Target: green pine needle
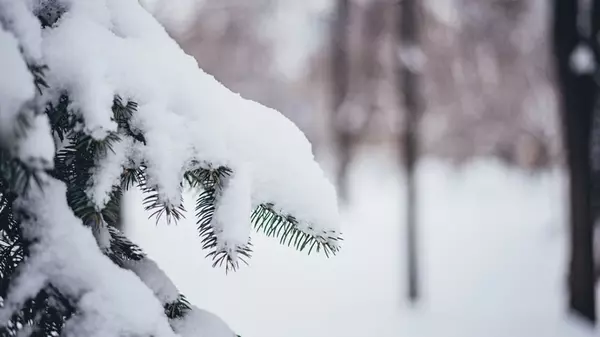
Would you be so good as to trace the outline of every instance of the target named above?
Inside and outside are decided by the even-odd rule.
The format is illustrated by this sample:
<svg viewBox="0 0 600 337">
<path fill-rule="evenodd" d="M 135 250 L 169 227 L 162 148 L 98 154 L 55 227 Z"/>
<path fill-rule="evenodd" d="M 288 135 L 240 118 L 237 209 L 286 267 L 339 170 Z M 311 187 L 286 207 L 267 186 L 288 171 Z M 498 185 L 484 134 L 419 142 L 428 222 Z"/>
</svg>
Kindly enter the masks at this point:
<svg viewBox="0 0 600 337">
<path fill-rule="evenodd" d="M 116 264 L 122 267 L 127 260 L 136 261 L 142 260 L 146 256 L 142 249 L 138 246 L 130 241 L 124 234 L 114 227 L 108 226 L 108 230 L 111 237 L 110 242 L 110 252 L 106 255 Z"/>
<path fill-rule="evenodd" d="M 274 204 L 262 204 L 256 208 L 252 214 L 251 219 L 257 231 L 261 231 L 269 237 L 279 238 L 280 243 L 295 247 L 298 251 L 304 251 L 307 247 L 309 256 L 313 251 L 319 252 L 323 251 L 326 256 L 335 255 L 339 249 L 337 245 L 333 245 L 330 243 L 343 240 L 340 236 L 334 236 L 327 232 L 323 232 L 316 235 L 312 235 L 302 232 L 298 227 L 298 220 L 294 217 L 290 215 L 286 216 L 279 214 L 273 209 Z M 313 228 L 308 227 L 310 231 Z"/>
<path fill-rule="evenodd" d="M 177 223 L 180 219 L 185 218 L 184 214 L 185 210 L 183 204 L 177 205 L 171 205 L 167 204 L 160 199 L 159 191 L 156 187 L 148 185 L 145 167 L 141 167 L 133 172 L 128 169 L 126 173 L 130 175 L 130 177 L 122 178 L 121 182 L 134 179 L 137 181 L 138 186 L 146 196 L 143 200 L 143 204 L 146 211 L 151 212 L 149 218 L 155 217 L 157 225 L 163 215 L 168 225 L 172 222 Z M 131 178 L 131 174 L 135 175 Z"/>
<path fill-rule="evenodd" d="M 170 319 L 176 319 L 183 318 L 191 309 L 191 305 L 185 296 L 179 293 L 178 299 L 173 302 L 165 304 L 164 308 L 166 316 Z"/>
<path fill-rule="evenodd" d="M 216 169 L 198 169 L 189 171 L 184 174 L 185 181 L 192 187 L 202 187 L 203 189 L 196 201 L 196 216 L 199 234 L 201 238 L 202 248 L 210 251 L 205 257 L 211 257 L 213 261 L 213 267 L 225 265 L 226 272 L 238 270 L 240 261 L 247 264 L 251 253 L 251 246 L 250 242 L 247 246 L 236 247 L 235 251 L 217 250 L 217 239 L 215 230 L 212 225 L 212 221 L 216 207 L 218 197 L 222 191 L 225 179 L 233 172 L 228 168 L 224 167 L 220 167 Z"/>
<path fill-rule="evenodd" d="M 220 167 L 216 169 L 198 169 L 186 172 L 183 179 L 192 187 L 200 187 L 204 190 L 198 196 L 196 202 L 196 216 L 199 234 L 202 241 L 202 248 L 210 250 L 207 256 L 213 258 L 213 267 L 225 265 L 226 271 L 235 270 L 239 267 L 238 259 L 246 264 L 251 254 L 251 243 L 243 247 L 237 247 L 235 252 L 221 250 L 217 251 L 217 240 L 215 230 L 211 224 L 218 201 L 218 197 L 222 191 L 225 179 L 232 173 L 231 169 L 224 167 Z M 299 222 L 295 217 L 290 215 L 284 216 L 275 211 L 273 204 L 262 204 L 253 211 L 250 219 L 256 230 L 270 237 L 279 238 L 280 243 L 295 247 L 299 252 L 307 249 L 309 255 L 313 252 L 322 252 L 328 257 L 337 253 L 340 248 L 334 243 L 343 239 L 339 236 L 332 232 L 323 232 L 316 234 L 305 233 L 298 228 Z M 309 231 L 314 231 L 309 225 Z"/>
<path fill-rule="evenodd" d="M 29 188 L 32 182 L 36 183 L 38 186 L 42 186 L 40 172 L 31 169 L 19 160 L 13 157 L 6 151 L 0 149 L 0 177 L 5 183 L 6 191 L 10 191 L 17 194 L 22 194 Z"/>
<path fill-rule="evenodd" d="M 48 68 L 47 66 L 43 65 L 38 65 L 28 64 L 28 68 L 34 78 L 34 84 L 37 90 L 40 95 L 43 93 L 41 88 L 49 88 L 48 84 L 47 83 L 44 78 L 44 73 Z"/>
</svg>

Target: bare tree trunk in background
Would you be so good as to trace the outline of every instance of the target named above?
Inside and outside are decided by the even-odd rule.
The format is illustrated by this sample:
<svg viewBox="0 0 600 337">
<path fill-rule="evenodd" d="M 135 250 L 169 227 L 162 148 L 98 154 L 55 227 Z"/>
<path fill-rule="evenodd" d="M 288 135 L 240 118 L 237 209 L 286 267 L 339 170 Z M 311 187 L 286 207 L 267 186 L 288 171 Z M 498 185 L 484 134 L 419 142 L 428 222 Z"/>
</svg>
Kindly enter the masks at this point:
<svg viewBox="0 0 600 337">
<path fill-rule="evenodd" d="M 397 28 L 397 34 L 398 42 L 397 51 L 399 55 L 397 75 L 398 86 L 397 91 L 402 98 L 404 115 L 404 128 L 399 140 L 403 150 L 403 160 L 406 176 L 407 202 L 407 216 L 406 220 L 407 232 L 408 298 L 412 303 L 419 298 L 419 277 L 417 253 L 417 219 L 415 169 L 418 152 L 418 123 L 422 108 L 419 78 L 421 52 L 419 40 L 418 21 L 418 7 L 419 0 L 403 0 L 399 2 Z"/>
<path fill-rule="evenodd" d="M 594 269 L 593 252 L 593 220 L 591 212 L 591 182 L 590 141 L 593 112 L 598 88 L 594 80 L 594 72 L 577 72 L 571 63 L 572 52 L 579 46 L 585 46 L 596 50 L 597 40 L 595 39 L 599 17 L 600 0 L 594 0 L 594 10 L 580 11 L 581 1 L 554 0 L 554 50 L 556 61 L 558 80 L 558 87 L 562 95 L 563 134 L 569 170 L 570 186 L 570 258 L 568 284 L 569 294 L 569 310 L 594 324 L 596 320 Z M 581 21 L 578 21 L 578 14 L 580 19 L 584 16 L 594 27 L 588 27 L 588 32 L 582 32 Z"/>
<path fill-rule="evenodd" d="M 342 200 L 346 200 L 348 196 L 348 168 L 351 160 L 352 142 L 352 136 L 348 127 L 344 125 L 341 115 L 343 106 L 347 95 L 349 84 L 349 51 L 348 34 L 349 12 L 349 0 L 336 0 L 335 18 L 332 27 L 332 50 L 331 61 L 332 107 L 332 132 L 337 159 L 336 183 L 339 195 Z"/>
<path fill-rule="evenodd" d="M 381 87 L 381 75 L 382 65 L 378 55 L 382 47 L 382 35 L 385 29 L 386 19 L 385 12 L 389 7 L 389 3 L 384 0 L 370 0 L 365 9 L 361 33 L 360 54 L 361 61 L 359 65 L 362 83 L 359 83 L 359 90 L 360 104 L 363 116 L 361 125 L 354 130 L 355 132 L 354 143 L 362 142 L 368 134 L 370 127 L 379 111 L 379 98 Z"/>
</svg>

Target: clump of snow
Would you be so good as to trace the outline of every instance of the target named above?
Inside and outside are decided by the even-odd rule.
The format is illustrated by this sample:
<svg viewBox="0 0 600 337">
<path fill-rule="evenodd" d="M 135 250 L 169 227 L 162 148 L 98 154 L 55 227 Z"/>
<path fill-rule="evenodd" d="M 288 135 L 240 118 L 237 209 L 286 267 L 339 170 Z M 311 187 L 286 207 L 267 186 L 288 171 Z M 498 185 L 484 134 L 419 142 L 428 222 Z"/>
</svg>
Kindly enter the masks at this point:
<svg viewBox="0 0 600 337">
<path fill-rule="evenodd" d="M 111 248 L 111 235 L 107 225 L 103 220 L 102 223 L 88 224 L 89 227 L 91 227 L 93 236 L 94 236 L 99 247 L 101 251 L 105 252 L 109 252 Z"/>
<path fill-rule="evenodd" d="M 47 96 L 67 91 L 72 102 L 71 111 L 81 118 L 81 130 L 99 141 L 119 130 L 111 109 L 114 95 L 139 102 L 131 127 L 144 133 L 147 143 L 143 146 L 121 133 L 122 140 L 98 164 L 87 192 L 97 206 L 103 207 L 113 184 L 117 184 L 121 168 L 131 161 L 147 163 L 148 183 L 158 187 L 162 202 L 173 204 L 181 203 L 181 180 L 185 169 L 198 162 L 214 166 L 224 165 L 235 169 L 220 199 L 214 222 L 223 248 L 247 244 L 251 208 L 263 203 L 275 203 L 277 211 L 300 218 L 306 231 L 337 233 L 339 224 L 335 191 L 314 159 L 310 144 L 298 128 L 278 112 L 236 95 L 200 69 L 193 58 L 185 54 L 160 25 L 136 0 L 100 0 L 96 1 L 42 0 L 18 4 L 5 0 L 1 0 L 3 19 L 0 34 L 0 72 L 11 81 L 0 80 L 0 141 L 13 141 L 14 128 L 20 113 L 25 110 L 31 113 L 32 124 L 26 134 L 16 142 L 16 156 L 33 169 L 50 169 L 55 150 L 47 116 L 33 116 L 33 108 L 28 106 L 36 96 L 33 78 L 19 50 L 23 50 L 24 57 L 49 66 L 44 78 L 51 88 Z M 117 267 L 100 251 L 110 249 L 110 240 L 105 223 L 95 225 L 95 234 L 75 216 L 66 202 L 66 185 L 41 173 L 41 186 L 34 185 L 13 204 L 24 216 L 21 223 L 24 237 L 32 242 L 28 259 L 15 279 L 0 311 L 0 321 L 5 321 L 29 299 L 49 284 L 77 304 L 77 313 L 67 321 L 63 333 L 68 336 L 106 336 L 127 335 L 165 337 L 176 336 L 164 315 L 162 304 L 177 300 L 178 290 L 155 263 L 147 259 L 128 263 L 129 271 Z M 185 336 L 235 336 L 225 323 L 211 314 L 194 307 L 185 317 L 172 321 L 173 328 Z M 42 33 L 30 10 L 46 10 L 45 4 L 58 5 L 64 12 L 59 20 Z M 5 32 L 5 24 L 13 33 Z M 60 14 L 50 11 L 49 17 Z"/>
<path fill-rule="evenodd" d="M 69 10 L 61 19 L 58 25 L 44 35 L 44 55 L 49 67 L 48 81 L 53 88 L 67 89 L 84 121 L 85 131 L 99 139 L 116 129 L 111 110 L 112 98 L 115 94 L 137 102 L 138 108 L 131 121 L 133 127 L 143 132 L 148 143 L 139 150 L 147 166 L 148 183 L 157 187 L 161 201 L 173 205 L 181 204 L 181 191 L 180 184 L 184 170 L 194 160 L 218 166 L 239 167 L 248 166 L 252 207 L 265 203 L 274 203 L 276 211 L 294 216 L 316 232 L 339 233 L 339 220 L 335 190 L 315 161 L 310 144 L 302 132 L 279 112 L 235 94 L 199 68 L 195 60 L 183 52 L 160 24 L 135 0 L 99 0 L 92 6 L 85 2 L 72 2 Z M 103 202 L 103 193 L 97 192 L 96 202 Z M 104 176 L 101 182 L 94 182 L 93 186 L 106 186 Z"/>
<path fill-rule="evenodd" d="M 188 312 L 184 318 L 171 320 L 171 324 L 176 333 L 183 337 L 235 337 L 236 335 L 229 327 L 226 323 L 217 316 L 207 311 L 192 306 L 192 309 Z"/>
<path fill-rule="evenodd" d="M 4 321 L 30 297 L 37 293 L 45 284 L 51 284 L 67 297 L 76 300 L 78 312 L 65 326 L 63 333 L 68 336 L 81 336 L 100 337 L 124 335 L 141 335 L 163 337 L 172 337 L 176 336 L 168 324 L 161 304 L 150 290 L 132 273 L 116 266 L 96 248 L 96 243 L 91 233 L 72 212 L 65 201 L 66 188 L 63 183 L 49 178 L 44 185 L 43 190 L 34 185 L 27 193 L 15 202 L 15 207 L 31 215 L 21 222 L 25 238 L 34 242 L 30 248 L 30 255 L 25 266 L 17 278 L 13 280 L 4 308 L 0 309 L 0 321 Z"/>
<path fill-rule="evenodd" d="M 41 49 L 41 44 L 42 38 L 40 25 L 38 20 L 27 6 L 31 2 L 23 0 L 18 1 L 12 0 L 0 0 L 0 22 L 4 28 L 12 32 L 17 38 L 28 60 L 34 62 L 39 62 L 42 56 Z"/>
<path fill-rule="evenodd" d="M 573 71 L 577 74 L 592 74 L 596 69 L 596 64 L 594 59 L 594 55 L 591 49 L 588 45 L 580 43 L 573 51 L 570 58 L 571 67 Z"/>
<path fill-rule="evenodd" d="M 111 84 L 106 81 L 105 70 L 109 66 L 103 56 L 103 49 L 110 46 L 102 43 L 102 35 L 103 31 L 100 25 L 96 22 L 82 18 L 68 11 L 63 17 L 61 24 L 47 33 L 43 40 L 45 60 L 50 69 L 47 74 L 48 84 L 57 90 L 63 89 L 68 91 L 73 101 L 73 109 L 80 113 L 85 123 L 85 131 L 97 140 L 105 137 L 109 131 L 116 131 L 117 124 L 111 120 L 111 110 L 114 93 Z M 76 41 L 86 35 L 87 42 L 85 46 L 78 45 Z M 71 59 L 71 54 L 79 55 Z"/>
<path fill-rule="evenodd" d="M 114 185 L 118 184 L 123 171 L 123 167 L 127 162 L 127 156 L 133 145 L 132 138 L 125 138 L 113 144 L 112 147 L 104 157 L 98 160 L 94 168 L 94 178 L 91 185 L 86 191 L 89 197 L 99 209 L 102 209 L 110 199 L 110 194 Z"/>
<path fill-rule="evenodd" d="M 235 259 L 238 247 L 245 247 L 248 243 L 250 235 L 250 218 L 252 209 L 250 199 L 251 189 L 249 172 L 242 168 L 235 171 L 231 176 L 227 177 L 226 183 L 222 192 L 218 200 L 211 224 L 214 229 L 217 240 L 217 245 L 216 250 L 226 252 Z"/>
<path fill-rule="evenodd" d="M 47 115 L 43 114 L 34 117 L 23 138 L 18 144 L 18 156 L 20 160 L 31 168 L 36 169 L 51 169 L 53 166 L 55 147 L 51 131 L 49 120 Z"/>
<path fill-rule="evenodd" d="M 19 51 L 19 44 L 16 38 L 10 33 L 0 27 L 0 68 L 0 101 L 0 141 L 3 145 L 8 146 L 14 141 L 15 133 L 15 124 L 23 106 L 34 97 L 35 90 L 33 82 L 33 77 L 29 71 L 26 64 Z"/>
<path fill-rule="evenodd" d="M 134 272 L 154 293 L 163 305 L 177 300 L 179 293 L 178 289 L 159 266 L 155 262 L 148 258 L 144 258 L 138 261 L 128 260 L 124 261 L 124 267 Z"/>
</svg>

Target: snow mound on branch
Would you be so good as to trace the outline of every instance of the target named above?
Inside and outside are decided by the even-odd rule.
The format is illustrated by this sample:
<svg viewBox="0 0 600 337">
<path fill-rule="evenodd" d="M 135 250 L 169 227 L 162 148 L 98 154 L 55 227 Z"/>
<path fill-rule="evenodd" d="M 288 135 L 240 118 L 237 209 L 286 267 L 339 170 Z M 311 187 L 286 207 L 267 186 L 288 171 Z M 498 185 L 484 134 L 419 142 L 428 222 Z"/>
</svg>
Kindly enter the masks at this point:
<svg viewBox="0 0 600 337">
<path fill-rule="evenodd" d="M 35 90 L 33 83 L 33 78 L 19 52 L 19 44 L 14 35 L 2 29 L 0 24 L 0 74 L 2 74 L 0 82 L 0 143 L 6 146 L 12 144 L 16 135 L 15 124 L 23 106 L 33 98 Z M 0 7 L 1 13 L 2 7 Z"/>
<path fill-rule="evenodd" d="M 18 40 L 28 61 L 39 62 L 42 56 L 41 45 L 42 38 L 40 26 L 38 19 L 32 13 L 29 7 L 27 6 L 30 1 L 0 0 L 0 22 L 4 28 L 12 32 Z"/>
<path fill-rule="evenodd" d="M 179 291 L 173 283 L 159 266 L 155 262 L 148 258 L 137 261 L 125 260 L 123 265 L 129 270 L 133 271 L 154 293 L 163 305 L 172 302 L 176 301 L 179 295 Z"/>
<path fill-rule="evenodd" d="M 234 337 L 236 336 L 225 322 L 215 315 L 207 311 L 198 308 L 192 305 L 192 309 L 188 312 L 184 318 L 171 320 L 171 324 L 176 332 L 183 337 Z"/>
<path fill-rule="evenodd" d="M 280 113 L 232 92 L 199 68 L 195 60 L 184 52 L 157 21 L 136 0 L 102 0 L 93 2 L 81 1 L 70 1 L 67 13 L 63 15 L 57 26 L 45 34 L 43 42 L 43 53 L 49 69 L 48 80 L 53 88 L 62 88 L 70 91 L 74 106 L 83 119 L 85 131 L 99 140 L 118 129 L 111 117 L 112 97 L 117 94 L 124 98 L 138 103 L 138 110 L 132 118 L 133 127 L 142 131 L 148 143 L 133 151 L 141 154 L 148 166 L 149 183 L 158 186 L 160 200 L 168 204 L 177 205 L 181 203 L 180 183 L 185 169 L 189 169 L 192 162 L 208 166 L 248 167 L 250 173 L 251 199 L 252 208 L 264 203 L 273 203 L 277 212 L 292 215 L 302 222 L 310 225 L 301 228 L 312 233 L 326 233 L 334 238 L 339 235 L 339 221 L 335 191 L 314 159 L 310 143 L 299 129 Z M 98 174 L 102 186 L 113 174 Z M 95 192 L 94 199 L 101 203 L 107 199 Z M 105 187 L 95 190 L 109 192 Z M 119 165 L 120 160 L 114 160 L 113 165 Z M 107 171 L 116 172 L 108 167 L 104 167 Z M 338 245 L 334 239 L 329 244 Z"/>
<path fill-rule="evenodd" d="M 247 170 L 242 168 L 235 171 L 232 176 L 227 178 L 227 185 L 224 190 L 216 207 L 212 221 L 212 225 L 215 230 L 217 238 L 217 251 L 225 251 L 236 259 L 237 257 L 236 248 L 245 246 L 248 242 L 250 234 L 248 223 L 251 213 L 250 194 L 251 188 Z"/>
<path fill-rule="evenodd" d="M 163 337 L 172 337 L 176 336 L 167 322 L 162 305 L 147 286 L 132 273 L 116 266 L 96 248 L 96 242 L 90 230 L 82 225 L 69 208 L 65 200 L 66 188 L 63 183 L 47 178 L 42 189 L 32 186 L 25 196 L 16 201 L 16 208 L 24 210 L 30 216 L 22 222 L 25 238 L 36 242 L 30 248 L 30 255 L 24 268 L 16 280 L 12 281 L 12 287 L 4 307 L 0 311 L 0 321 L 4 321 L 28 299 L 36 294 L 47 284 L 51 284 L 67 297 L 76 301 L 78 312 L 67 323 L 63 331 L 66 336 L 77 336 L 100 337 L 124 335 L 141 335 Z"/>
</svg>

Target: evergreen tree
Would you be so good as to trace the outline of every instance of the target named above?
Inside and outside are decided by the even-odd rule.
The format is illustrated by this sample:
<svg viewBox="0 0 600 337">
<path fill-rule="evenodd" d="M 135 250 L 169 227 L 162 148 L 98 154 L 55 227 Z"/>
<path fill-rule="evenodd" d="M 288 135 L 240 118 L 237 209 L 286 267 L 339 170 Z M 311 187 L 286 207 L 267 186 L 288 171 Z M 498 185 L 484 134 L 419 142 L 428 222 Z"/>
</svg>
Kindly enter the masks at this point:
<svg viewBox="0 0 600 337">
<path fill-rule="evenodd" d="M 176 222 L 185 216 L 181 193 L 186 186 L 197 191 L 195 214 L 201 243 L 215 266 L 234 271 L 251 257 L 252 248 L 245 223 L 253 223 L 256 230 L 297 249 L 336 254 L 341 239 L 337 226 L 335 193 L 312 158 L 310 147 L 303 135 L 280 114 L 228 91 L 190 60 L 135 0 L 46 0 L 26 1 L 0 0 L 0 127 L 0 336 L 232 336 L 231 330 L 219 318 L 190 304 L 154 262 L 121 231 L 121 198 L 126 190 L 139 187 L 145 195 L 144 207 L 157 221 Z M 128 73 L 128 65 L 149 73 L 161 71 L 165 93 L 156 96 L 179 98 L 157 108 L 154 92 L 146 89 L 147 81 L 161 81 L 140 71 Z M 250 129 L 247 134 L 257 138 L 266 131 L 272 138 L 256 139 L 255 144 L 242 147 L 248 141 L 226 127 L 237 117 L 247 120 L 236 123 Z M 200 130 L 179 130 L 168 123 L 182 117 L 183 124 L 205 126 Z M 142 79 L 131 79 L 137 86 L 122 86 L 134 73 Z M 115 57 L 117 52 L 132 53 L 131 58 Z M 180 111 L 195 110 L 183 117 Z M 113 77 L 126 72 L 122 80 Z M 143 53 L 155 48 L 153 55 Z M 206 132 L 205 138 L 195 136 Z"/>
</svg>

